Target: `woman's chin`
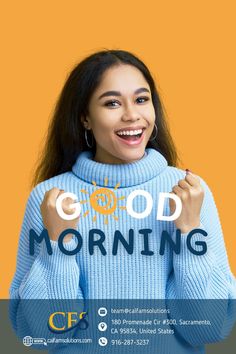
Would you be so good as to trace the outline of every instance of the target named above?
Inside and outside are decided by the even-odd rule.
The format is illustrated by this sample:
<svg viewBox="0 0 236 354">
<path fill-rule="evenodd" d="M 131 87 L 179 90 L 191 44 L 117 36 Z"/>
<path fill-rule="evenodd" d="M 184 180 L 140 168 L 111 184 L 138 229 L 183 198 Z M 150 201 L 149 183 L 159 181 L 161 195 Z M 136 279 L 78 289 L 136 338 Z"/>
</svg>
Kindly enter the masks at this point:
<svg viewBox="0 0 236 354">
<path fill-rule="evenodd" d="M 128 151 L 126 152 L 121 154 L 119 158 L 123 161 L 127 163 L 130 163 L 139 160 L 143 158 L 145 153 L 145 149 L 136 149 L 138 150 Z"/>
</svg>

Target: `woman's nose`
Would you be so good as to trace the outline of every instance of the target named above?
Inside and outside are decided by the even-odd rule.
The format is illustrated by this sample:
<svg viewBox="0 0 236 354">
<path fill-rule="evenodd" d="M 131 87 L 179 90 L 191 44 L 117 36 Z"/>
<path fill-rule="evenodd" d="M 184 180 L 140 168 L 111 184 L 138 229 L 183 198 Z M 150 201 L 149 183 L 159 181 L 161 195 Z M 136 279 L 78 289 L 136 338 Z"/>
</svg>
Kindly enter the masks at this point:
<svg viewBox="0 0 236 354">
<path fill-rule="evenodd" d="M 129 120 L 134 121 L 138 120 L 142 117 L 140 117 L 140 113 L 138 111 L 136 107 L 130 105 L 128 108 L 127 106 L 123 113 L 122 118 L 125 121 Z"/>
</svg>

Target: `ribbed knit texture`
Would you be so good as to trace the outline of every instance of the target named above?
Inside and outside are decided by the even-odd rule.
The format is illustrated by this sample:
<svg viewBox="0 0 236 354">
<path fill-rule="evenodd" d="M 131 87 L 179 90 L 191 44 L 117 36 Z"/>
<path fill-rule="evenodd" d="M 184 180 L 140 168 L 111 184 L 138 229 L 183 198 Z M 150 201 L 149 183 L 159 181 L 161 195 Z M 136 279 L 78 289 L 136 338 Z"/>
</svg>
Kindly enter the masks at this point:
<svg viewBox="0 0 236 354">
<path fill-rule="evenodd" d="M 230 270 L 218 214 L 212 194 L 205 182 L 200 179 L 205 192 L 203 205 L 201 211 L 201 226 L 208 234 L 207 238 L 199 234 L 193 236 L 192 245 L 196 240 L 206 241 L 208 249 L 204 256 L 195 256 L 186 247 L 186 234 L 181 234 L 181 251 L 178 256 L 167 247 L 163 256 L 159 254 L 161 234 L 164 229 L 175 237 L 175 227 L 173 222 L 161 221 L 156 220 L 159 192 L 171 192 L 173 186 L 185 177 L 185 171 L 167 165 L 166 159 L 154 149 L 146 149 L 146 154 L 141 160 L 126 164 L 104 164 L 93 161 L 91 152 L 84 152 L 80 154 L 71 171 L 42 182 L 33 189 L 28 200 L 20 237 L 16 272 L 11 286 L 10 295 L 12 299 L 154 299 L 236 299 L 236 281 Z M 43 228 L 40 206 L 46 191 L 56 187 L 75 194 L 81 202 L 82 211 L 78 227 L 83 240 L 83 247 L 76 256 L 66 256 L 58 249 L 57 242 L 51 241 L 54 255 L 48 256 L 44 243 L 36 246 L 35 256 L 29 256 L 29 230 L 34 229 L 39 235 Z M 143 219 L 133 219 L 123 207 L 130 192 L 138 189 L 144 190 L 150 193 L 153 199 L 153 209 L 149 216 Z M 113 215 L 106 216 L 98 213 L 90 206 L 89 197 L 94 191 L 102 187 L 107 188 L 115 193 L 117 205 Z M 111 255 L 115 230 L 119 230 L 128 242 L 130 229 L 134 230 L 134 247 L 133 254 L 128 254 L 123 245 L 119 242 L 117 255 Z M 89 232 L 92 229 L 102 230 L 105 235 L 104 247 L 107 254 L 103 255 L 98 247 L 94 247 L 94 255 L 89 255 Z M 151 229 L 149 236 L 149 249 L 155 253 L 151 256 L 142 255 L 143 245 L 143 237 L 138 231 L 142 229 Z M 139 196 L 134 199 L 133 208 L 137 213 L 146 209 L 146 200 Z M 74 249 L 77 242 L 73 239 L 64 246 L 69 249 Z M 17 312 L 11 314 L 16 327 Z M 165 206 L 165 215 L 169 214 L 168 202 Z M 201 343 L 189 343 L 195 345 L 204 344 L 204 337 Z M 97 240 L 100 235 L 94 235 Z M 233 314 L 227 313 L 228 318 Z M 183 337 L 188 336 L 183 332 Z"/>
</svg>

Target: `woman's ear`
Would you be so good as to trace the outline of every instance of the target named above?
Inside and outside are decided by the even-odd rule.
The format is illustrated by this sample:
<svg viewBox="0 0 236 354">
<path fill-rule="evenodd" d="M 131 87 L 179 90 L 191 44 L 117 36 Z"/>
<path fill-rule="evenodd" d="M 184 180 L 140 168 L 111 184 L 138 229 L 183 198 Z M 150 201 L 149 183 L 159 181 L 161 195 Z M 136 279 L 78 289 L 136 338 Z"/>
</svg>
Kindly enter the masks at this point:
<svg viewBox="0 0 236 354">
<path fill-rule="evenodd" d="M 81 119 L 81 121 L 85 129 L 90 130 L 91 128 L 90 124 L 90 120 L 89 120 L 88 116 L 82 116 Z"/>
</svg>

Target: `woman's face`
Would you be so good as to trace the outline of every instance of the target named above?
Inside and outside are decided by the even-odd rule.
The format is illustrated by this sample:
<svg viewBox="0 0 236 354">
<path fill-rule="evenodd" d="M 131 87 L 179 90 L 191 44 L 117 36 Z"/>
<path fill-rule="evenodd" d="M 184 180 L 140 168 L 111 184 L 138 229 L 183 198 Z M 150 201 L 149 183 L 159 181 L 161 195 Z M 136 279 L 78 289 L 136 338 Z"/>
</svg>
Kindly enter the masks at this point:
<svg viewBox="0 0 236 354">
<path fill-rule="evenodd" d="M 85 127 L 92 130 L 96 143 L 96 152 L 94 160 L 98 162 L 115 164 L 132 162 L 141 159 L 144 154 L 146 146 L 154 128 L 155 118 L 155 113 L 152 101 L 150 88 L 142 73 L 133 65 L 121 65 L 112 67 L 105 71 L 100 84 L 92 95 L 88 109 L 88 115 L 82 119 Z"/>
</svg>

